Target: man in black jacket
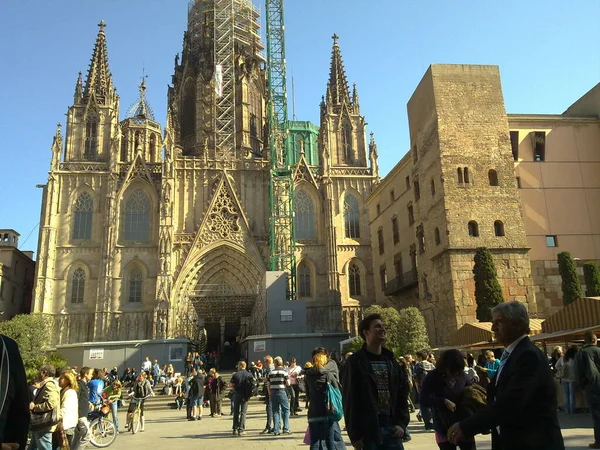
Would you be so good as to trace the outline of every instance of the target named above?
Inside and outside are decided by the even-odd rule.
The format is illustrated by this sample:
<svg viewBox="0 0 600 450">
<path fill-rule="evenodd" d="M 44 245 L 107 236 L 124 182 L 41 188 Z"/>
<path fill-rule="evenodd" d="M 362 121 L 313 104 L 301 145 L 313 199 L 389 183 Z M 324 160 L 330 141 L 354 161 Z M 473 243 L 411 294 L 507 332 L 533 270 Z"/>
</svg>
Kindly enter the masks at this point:
<svg viewBox="0 0 600 450">
<path fill-rule="evenodd" d="M 30 401 L 24 365 L 16 342 L 3 335 L 0 344 L 1 365 L 0 372 L 0 391 L 6 398 L 0 398 L 0 442 L 3 448 L 7 445 L 13 448 L 17 443 L 20 449 L 24 449 L 26 444 L 30 419 L 29 406 Z"/>
<path fill-rule="evenodd" d="M 578 378 L 579 385 L 584 389 L 588 405 L 593 419 L 594 435 L 595 439 L 593 443 L 589 444 L 589 448 L 600 449 L 600 349 L 597 345 L 597 336 L 592 332 L 586 332 L 584 336 L 584 345 L 576 358 L 576 371 Z"/>
<path fill-rule="evenodd" d="M 354 449 L 382 450 L 387 449 L 403 449 L 402 439 L 409 422 L 408 401 L 409 387 L 407 378 L 394 357 L 393 353 L 383 347 L 386 337 L 386 331 L 379 314 L 373 314 L 364 318 L 359 325 L 359 332 L 365 343 L 362 349 L 349 358 L 344 368 L 343 385 L 343 398 L 346 429 Z"/>
<path fill-rule="evenodd" d="M 546 356 L 527 338 L 530 331 L 527 309 L 521 302 L 504 302 L 492 310 L 492 330 L 495 334 L 497 341 L 505 347 L 497 373 L 488 386 L 488 407 L 452 426 L 448 431 L 448 439 L 454 443 L 464 441 L 464 436 L 472 436 L 492 429 L 492 450 L 564 450 L 564 444 L 557 416 L 557 399 L 554 381 Z"/>
</svg>

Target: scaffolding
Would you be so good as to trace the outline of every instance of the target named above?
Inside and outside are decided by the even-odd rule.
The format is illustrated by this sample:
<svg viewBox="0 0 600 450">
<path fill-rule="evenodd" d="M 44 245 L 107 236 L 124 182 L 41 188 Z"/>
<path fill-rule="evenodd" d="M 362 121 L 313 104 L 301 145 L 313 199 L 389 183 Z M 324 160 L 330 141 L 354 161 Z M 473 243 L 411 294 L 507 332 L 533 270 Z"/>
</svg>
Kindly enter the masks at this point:
<svg viewBox="0 0 600 450">
<path fill-rule="evenodd" d="M 293 191 L 294 187 L 291 166 L 291 160 L 288 150 L 287 141 L 288 135 L 287 98 L 284 13 L 283 0 L 266 0 L 267 69 L 268 73 L 269 100 L 268 105 L 270 140 L 270 270 L 284 270 L 288 275 L 288 299 L 295 299 L 296 283 L 295 246 L 293 208 Z"/>
<path fill-rule="evenodd" d="M 215 68 L 215 94 L 216 98 L 214 120 L 215 142 L 215 156 L 224 161 L 233 161 L 235 156 L 236 142 L 235 111 L 236 98 L 235 73 L 235 9 L 234 0 L 214 0 L 214 46 Z"/>
</svg>

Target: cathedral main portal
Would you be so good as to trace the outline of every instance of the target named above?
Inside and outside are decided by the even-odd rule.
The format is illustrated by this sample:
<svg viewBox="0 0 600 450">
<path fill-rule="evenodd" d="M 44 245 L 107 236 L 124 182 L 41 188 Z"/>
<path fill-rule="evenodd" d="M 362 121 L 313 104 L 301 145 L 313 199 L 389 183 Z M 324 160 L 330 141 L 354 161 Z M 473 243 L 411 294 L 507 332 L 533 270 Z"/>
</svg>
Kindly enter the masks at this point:
<svg viewBox="0 0 600 450">
<path fill-rule="evenodd" d="M 207 351 L 220 353 L 222 366 L 234 365 L 239 355 L 237 350 L 239 338 L 244 336 L 247 332 L 245 328 L 255 306 L 265 269 L 261 261 L 243 247 L 232 242 L 222 241 L 194 250 L 187 260 L 181 271 L 175 292 L 179 293 L 178 300 L 185 303 L 183 310 L 187 310 L 194 318 L 194 328 L 205 336 L 202 345 Z"/>
</svg>

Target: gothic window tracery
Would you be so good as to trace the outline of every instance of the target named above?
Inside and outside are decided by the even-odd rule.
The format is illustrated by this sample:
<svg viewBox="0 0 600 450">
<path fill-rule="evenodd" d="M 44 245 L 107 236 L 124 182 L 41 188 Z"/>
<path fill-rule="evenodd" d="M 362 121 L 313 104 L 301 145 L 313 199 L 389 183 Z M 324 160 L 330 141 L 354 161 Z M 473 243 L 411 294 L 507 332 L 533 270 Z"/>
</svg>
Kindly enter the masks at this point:
<svg viewBox="0 0 600 450">
<path fill-rule="evenodd" d="M 91 239 L 92 218 L 93 212 L 93 201 L 91 195 L 85 191 L 77 197 L 73 208 L 74 216 L 72 234 L 72 239 L 76 240 L 85 239 Z"/>
<path fill-rule="evenodd" d="M 124 236 L 126 241 L 148 241 L 150 238 L 150 199 L 142 189 L 136 189 L 126 200 L 124 209 L 125 217 Z"/>
<path fill-rule="evenodd" d="M 128 158 L 127 157 L 127 135 L 124 134 L 121 138 L 121 145 L 120 158 L 121 162 L 126 162 Z"/>
<path fill-rule="evenodd" d="M 314 205 L 309 195 L 304 190 L 300 189 L 296 191 L 295 200 L 295 208 L 296 228 L 295 232 L 297 240 L 306 239 L 315 239 L 315 220 Z"/>
<path fill-rule="evenodd" d="M 360 208 L 358 199 L 352 194 L 346 194 L 344 202 L 344 210 L 345 232 L 345 237 L 356 239 L 360 238 Z"/>
<path fill-rule="evenodd" d="M 85 272 L 82 268 L 77 268 L 73 273 L 72 277 L 71 286 L 71 304 L 82 304 L 84 300 L 86 275 Z"/>
<path fill-rule="evenodd" d="M 361 290 L 361 275 L 359 266 L 355 262 L 351 262 L 349 266 L 348 272 L 348 276 L 350 297 L 356 297 L 362 295 Z"/>
<path fill-rule="evenodd" d="M 87 120 L 86 125 L 85 141 L 84 148 L 84 152 L 83 159 L 85 160 L 92 161 L 96 159 L 98 146 L 98 123 L 96 117 L 92 117 Z"/>
<path fill-rule="evenodd" d="M 297 272 L 298 282 L 298 294 L 299 298 L 306 298 L 311 297 L 311 274 L 310 269 L 305 262 L 301 262 L 298 266 Z"/>
<path fill-rule="evenodd" d="M 140 268 L 133 268 L 129 274 L 129 292 L 128 299 L 129 303 L 140 303 L 142 299 L 142 274 Z"/>
<path fill-rule="evenodd" d="M 352 164 L 354 161 L 354 157 L 352 145 L 352 132 L 350 124 L 346 119 L 342 125 L 341 131 L 342 143 L 342 151 L 344 162 L 347 164 Z"/>
<path fill-rule="evenodd" d="M 155 162 L 156 160 L 156 138 L 154 134 L 153 133 L 150 137 L 150 145 L 149 143 L 150 149 L 150 160 L 151 162 Z"/>
</svg>

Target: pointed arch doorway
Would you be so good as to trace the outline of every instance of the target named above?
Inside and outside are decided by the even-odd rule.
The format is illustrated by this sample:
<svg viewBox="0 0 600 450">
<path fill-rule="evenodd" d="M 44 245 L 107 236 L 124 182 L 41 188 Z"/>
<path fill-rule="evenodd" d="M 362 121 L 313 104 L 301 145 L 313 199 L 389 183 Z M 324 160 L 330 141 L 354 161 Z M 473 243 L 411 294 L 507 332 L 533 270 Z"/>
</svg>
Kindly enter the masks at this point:
<svg viewBox="0 0 600 450">
<path fill-rule="evenodd" d="M 236 245 L 226 243 L 214 247 L 210 250 L 202 253 L 188 268 L 183 269 L 179 285 L 180 299 L 186 299 L 198 321 L 197 326 L 201 334 L 205 334 L 203 347 L 210 353 L 217 352 L 220 360 L 219 369 L 233 369 L 240 357 L 239 350 L 239 341 L 246 333 L 245 324 L 248 323 L 257 300 L 260 283 L 264 274 L 257 264 Z"/>
</svg>

